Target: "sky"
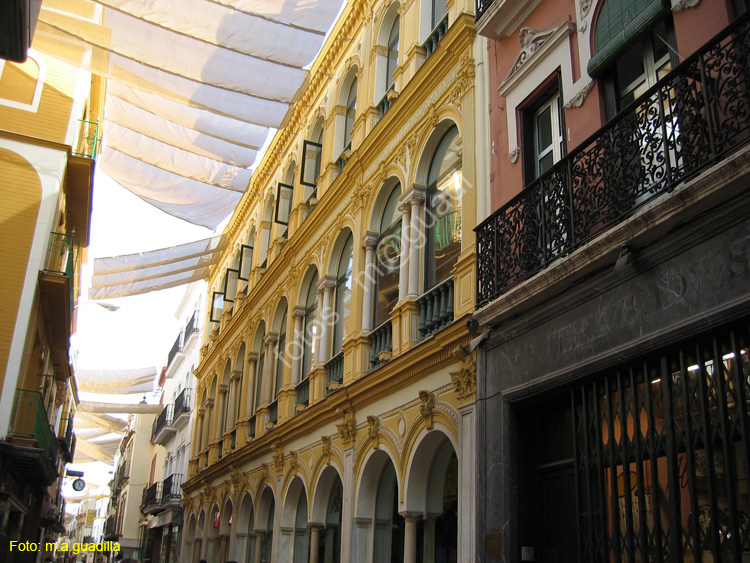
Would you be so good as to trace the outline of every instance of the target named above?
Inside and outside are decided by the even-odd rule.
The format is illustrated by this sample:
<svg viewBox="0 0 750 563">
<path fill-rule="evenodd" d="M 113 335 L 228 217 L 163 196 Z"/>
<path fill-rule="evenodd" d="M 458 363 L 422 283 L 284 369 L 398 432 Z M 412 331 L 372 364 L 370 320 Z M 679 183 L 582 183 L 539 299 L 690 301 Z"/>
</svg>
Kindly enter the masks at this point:
<svg viewBox="0 0 750 563">
<path fill-rule="evenodd" d="M 119 306 L 119 310 L 111 311 L 97 305 L 97 301 L 85 301 L 95 258 L 140 252 L 172 246 L 212 236 L 212 231 L 169 216 L 126 190 L 98 171 L 95 178 L 91 231 L 88 262 L 84 267 L 82 298 L 79 302 L 77 330 L 73 338 L 77 369 L 123 369 L 155 366 L 159 370 L 166 362 L 167 355 L 181 327 L 174 314 L 186 290 L 184 286 L 127 297 L 101 300 L 100 302 Z"/>
<path fill-rule="evenodd" d="M 135 296 L 89 302 L 86 297 L 95 258 L 153 250 L 209 237 L 213 232 L 167 215 L 116 184 L 103 173 L 95 172 L 89 254 L 83 271 L 81 296 L 78 306 L 78 320 L 75 334 L 71 337 L 71 355 L 77 370 L 105 370 L 155 367 L 158 374 L 167 361 L 167 356 L 182 326 L 174 315 L 187 287 L 183 286 Z M 81 493 L 74 492 L 71 485 L 75 477 L 65 477 L 62 492 L 69 501 L 68 511 L 74 510 L 75 498 L 96 492 L 99 486 L 110 481 L 112 468 L 100 462 L 70 464 L 69 469 L 83 472 L 87 488 Z M 96 395 L 80 392 L 79 399 L 108 402 L 138 403 L 143 396 Z M 98 302 L 116 305 L 120 308 L 112 312 L 99 306 Z M 150 393 L 146 401 L 153 404 L 159 400 Z M 123 419 L 128 415 L 113 415 Z"/>
</svg>

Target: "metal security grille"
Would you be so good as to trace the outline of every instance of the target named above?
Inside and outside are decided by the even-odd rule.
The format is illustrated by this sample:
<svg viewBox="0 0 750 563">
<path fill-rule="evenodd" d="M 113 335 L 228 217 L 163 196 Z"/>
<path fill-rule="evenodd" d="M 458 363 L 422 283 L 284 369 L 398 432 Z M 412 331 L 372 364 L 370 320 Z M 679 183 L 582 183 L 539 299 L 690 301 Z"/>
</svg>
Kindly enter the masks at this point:
<svg viewBox="0 0 750 563">
<path fill-rule="evenodd" d="M 748 414 L 750 391 L 749 329 L 748 322 L 673 348 L 600 377 L 571 391 L 575 433 L 575 470 L 579 561 L 686 561 L 742 562 L 750 560 L 750 422 Z"/>
</svg>

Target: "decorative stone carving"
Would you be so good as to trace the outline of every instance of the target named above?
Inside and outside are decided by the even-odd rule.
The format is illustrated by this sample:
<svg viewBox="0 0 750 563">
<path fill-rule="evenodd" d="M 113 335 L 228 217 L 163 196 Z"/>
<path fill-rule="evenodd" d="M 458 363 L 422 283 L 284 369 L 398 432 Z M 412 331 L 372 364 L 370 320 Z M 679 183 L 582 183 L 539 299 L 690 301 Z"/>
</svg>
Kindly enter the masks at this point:
<svg viewBox="0 0 750 563">
<path fill-rule="evenodd" d="M 529 59 L 549 38 L 556 30 L 540 31 L 527 27 L 520 29 L 519 38 L 522 48 L 508 76 L 510 77 L 522 67 Z"/>
<path fill-rule="evenodd" d="M 590 81 L 587 85 L 582 88 L 577 94 L 573 96 L 569 102 L 563 106 L 567 109 L 580 107 L 583 103 L 589 92 L 593 89 L 594 81 Z"/>
<path fill-rule="evenodd" d="M 276 473 L 279 475 L 283 473 L 284 461 L 284 455 L 283 446 L 281 442 L 277 442 L 274 447 L 276 453 L 272 456 Z"/>
<path fill-rule="evenodd" d="M 290 471 L 295 474 L 299 473 L 299 459 L 297 451 L 290 451 L 290 458 L 289 463 L 290 467 Z"/>
<path fill-rule="evenodd" d="M 700 4 L 701 0 L 672 0 L 672 11 L 674 12 L 681 11 L 696 7 Z"/>
<path fill-rule="evenodd" d="M 322 436 L 321 439 L 322 447 L 322 451 L 321 456 L 325 461 L 326 465 L 330 465 L 331 458 L 331 454 L 332 442 L 331 438 L 327 436 Z"/>
<path fill-rule="evenodd" d="M 422 390 L 424 391 L 419 391 L 420 406 L 419 408 L 420 414 L 425 420 L 427 429 L 432 430 L 434 426 L 433 417 L 433 410 L 435 406 L 434 397 L 432 393 Z"/>
<path fill-rule="evenodd" d="M 453 386 L 458 396 L 459 406 L 474 401 L 476 396 L 476 365 L 475 354 L 463 346 L 459 346 L 453 352 L 454 357 L 458 359 L 460 363 L 460 367 L 458 371 L 450 373 Z"/>
<path fill-rule="evenodd" d="M 368 426 L 367 435 L 372 441 L 373 449 L 379 449 L 379 437 L 380 421 L 378 417 L 368 415 L 367 420 Z"/>
<path fill-rule="evenodd" d="M 339 436 L 343 442 L 345 447 L 349 447 L 354 445 L 356 437 L 356 422 L 354 412 L 351 410 L 346 410 L 339 408 L 336 411 L 337 414 L 343 414 L 343 422 L 336 425 Z"/>
<path fill-rule="evenodd" d="M 512 163 L 516 163 L 519 157 L 521 151 L 520 147 L 516 146 L 513 150 L 510 151 L 509 155 L 509 159 L 510 159 Z"/>
</svg>

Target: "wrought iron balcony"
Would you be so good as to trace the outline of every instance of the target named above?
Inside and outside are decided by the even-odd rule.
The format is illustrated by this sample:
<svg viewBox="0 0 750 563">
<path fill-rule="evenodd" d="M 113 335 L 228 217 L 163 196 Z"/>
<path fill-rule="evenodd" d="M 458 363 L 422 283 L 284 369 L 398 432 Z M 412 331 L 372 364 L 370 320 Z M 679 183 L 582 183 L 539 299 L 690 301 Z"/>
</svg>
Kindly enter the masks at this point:
<svg viewBox="0 0 750 563">
<path fill-rule="evenodd" d="M 99 143 L 99 124 L 97 121 L 79 120 L 80 126 L 80 130 L 77 149 L 73 154 L 80 156 L 84 156 L 92 159 L 96 157 Z"/>
<path fill-rule="evenodd" d="M 189 414 L 191 410 L 190 402 L 191 400 L 191 389 L 185 387 L 175 400 L 173 414 L 173 419 L 172 426 L 178 429 L 183 428 L 189 420 Z"/>
<path fill-rule="evenodd" d="M 420 308 L 420 316 L 418 326 L 419 336 L 420 340 L 428 337 L 450 324 L 453 320 L 454 306 L 453 300 L 454 296 L 454 286 L 453 279 L 449 278 L 422 295 L 417 301 Z"/>
<path fill-rule="evenodd" d="M 341 384 L 343 382 L 344 362 L 344 357 L 343 352 L 340 352 L 333 357 L 324 365 L 327 371 L 326 394 L 332 391 L 336 387 L 328 384 L 335 383 Z"/>
<path fill-rule="evenodd" d="M 306 378 L 299 382 L 296 387 L 297 393 L 296 403 L 299 405 L 305 405 L 305 406 L 309 404 L 309 397 L 310 385 L 309 378 Z"/>
<path fill-rule="evenodd" d="M 173 345 L 168 354 L 168 361 L 167 365 L 171 366 L 179 353 L 183 352 L 183 335 L 181 332 L 177 337 Z"/>
<path fill-rule="evenodd" d="M 65 431 L 64 435 L 58 438 L 59 444 L 64 458 L 67 462 L 71 463 L 73 460 L 75 449 L 76 437 L 73 431 L 73 417 L 64 417 L 65 425 Z"/>
<path fill-rule="evenodd" d="M 179 505 L 179 502 L 182 498 L 182 491 L 181 487 L 183 480 L 183 474 L 173 474 L 162 481 L 162 488 L 161 505 L 163 509 L 166 503 L 176 502 L 174 503 Z"/>
<path fill-rule="evenodd" d="M 67 301 L 67 309 L 68 319 L 72 319 L 72 315 L 74 304 L 74 278 L 78 256 L 78 245 L 75 241 L 73 235 L 53 232 L 50 235 L 50 240 L 40 282 L 44 296 L 49 295 L 57 304 L 62 301 Z M 58 307 L 54 307 L 55 314 Z"/>
<path fill-rule="evenodd" d="M 186 325 L 184 333 L 183 344 L 183 349 L 188 347 L 188 343 L 191 337 L 197 335 L 199 331 L 198 324 L 198 311 L 195 311 Z"/>
<path fill-rule="evenodd" d="M 125 482 L 129 480 L 130 476 L 130 460 L 125 460 L 127 461 L 122 462 L 116 471 L 114 481 L 115 488 L 118 489 L 122 487 Z"/>
<path fill-rule="evenodd" d="M 153 423 L 152 432 L 152 439 L 155 444 L 163 445 L 176 433 L 176 429 L 172 426 L 174 405 L 169 404 L 165 407 Z"/>
<path fill-rule="evenodd" d="M 435 50 L 439 42 L 448 30 L 448 14 L 446 14 L 442 20 L 435 27 L 422 46 L 425 51 L 425 59 L 427 59 Z"/>
<path fill-rule="evenodd" d="M 49 423 L 40 391 L 18 389 L 13 404 L 7 442 L 13 444 L 7 455 L 18 474 L 24 475 L 26 479 L 35 483 L 49 485 L 57 478 L 58 442 L 54 432 Z"/>
<path fill-rule="evenodd" d="M 141 511 L 145 514 L 151 514 L 158 511 L 161 498 L 162 482 L 157 482 L 146 488 L 144 487 L 141 507 Z"/>
<path fill-rule="evenodd" d="M 507 291 L 627 218 L 647 203 L 674 190 L 711 165 L 720 161 L 750 138 L 750 57 L 750 21 L 747 13 L 687 59 L 542 176 L 477 227 L 477 307 L 481 308 Z"/>
<path fill-rule="evenodd" d="M 373 368 L 377 367 L 389 359 L 392 349 L 392 321 L 389 319 L 383 323 L 372 331 L 369 336 L 371 344 L 370 357 L 370 364 Z"/>
<path fill-rule="evenodd" d="M 104 540 L 114 540 L 121 536 L 118 524 L 116 515 L 113 514 L 107 517 L 105 522 L 104 533 Z"/>
</svg>

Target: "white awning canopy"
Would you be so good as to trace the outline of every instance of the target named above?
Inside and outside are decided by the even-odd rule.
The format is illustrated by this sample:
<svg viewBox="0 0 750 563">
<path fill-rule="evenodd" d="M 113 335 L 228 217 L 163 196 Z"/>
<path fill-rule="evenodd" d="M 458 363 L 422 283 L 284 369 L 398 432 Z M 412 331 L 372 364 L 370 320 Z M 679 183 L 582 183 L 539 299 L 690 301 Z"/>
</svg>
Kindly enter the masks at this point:
<svg viewBox="0 0 750 563">
<path fill-rule="evenodd" d="M 156 368 L 150 367 L 146 368 L 123 370 L 80 370 L 76 372 L 79 391 L 101 394 L 141 394 L 153 392 L 157 374 Z"/>
<path fill-rule="evenodd" d="M 101 125 L 104 145 L 98 162 L 99 169 L 119 184 L 165 212 L 195 224 L 214 229 L 233 211 L 249 183 L 253 162 L 272 129 L 282 127 L 290 106 L 309 77 L 305 68 L 317 54 L 342 5 L 342 0 L 82 0 L 69 4 L 57 0 L 43 3 L 33 48 L 107 78 L 107 97 Z"/>
<path fill-rule="evenodd" d="M 105 299 L 140 294 L 159 289 L 166 289 L 208 277 L 209 267 L 218 262 L 226 244 L 225 236 L 221 235 L 168 248 L 122 256 L 98 258 L 94 260 L 94 272 L 88 299 Z"/>
</svg>

